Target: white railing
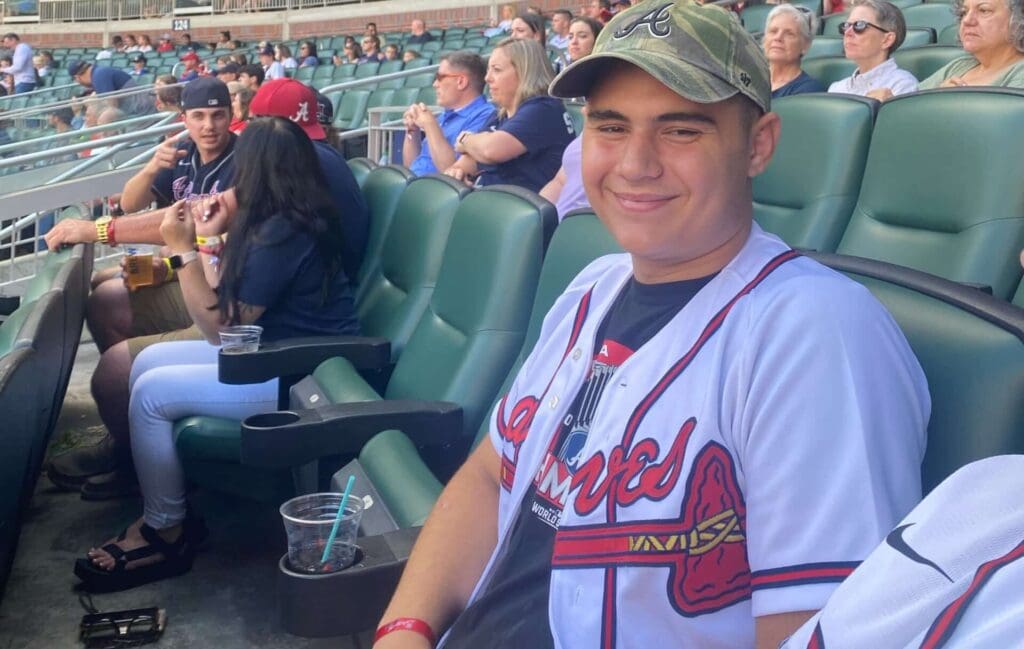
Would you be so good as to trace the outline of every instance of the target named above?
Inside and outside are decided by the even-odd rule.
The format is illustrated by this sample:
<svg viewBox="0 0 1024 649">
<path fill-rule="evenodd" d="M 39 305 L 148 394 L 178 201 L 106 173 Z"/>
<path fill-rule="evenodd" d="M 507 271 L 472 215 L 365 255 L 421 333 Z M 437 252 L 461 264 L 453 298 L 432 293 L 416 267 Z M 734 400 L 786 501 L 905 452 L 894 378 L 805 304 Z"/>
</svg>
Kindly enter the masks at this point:
<svg viewBox="0 0 1024 649">
<path fill-rule="evenodd" d="M 172 15 L 192 15 L 268 11 L 290 11 L 380 1 L 376 0 L 177 0 L 79 0 L 1 0 L 0 5 L 0 24 L 11 23 L 41 22 L 48 23 L 128 20 L 160 18 Z"/>
</svg>

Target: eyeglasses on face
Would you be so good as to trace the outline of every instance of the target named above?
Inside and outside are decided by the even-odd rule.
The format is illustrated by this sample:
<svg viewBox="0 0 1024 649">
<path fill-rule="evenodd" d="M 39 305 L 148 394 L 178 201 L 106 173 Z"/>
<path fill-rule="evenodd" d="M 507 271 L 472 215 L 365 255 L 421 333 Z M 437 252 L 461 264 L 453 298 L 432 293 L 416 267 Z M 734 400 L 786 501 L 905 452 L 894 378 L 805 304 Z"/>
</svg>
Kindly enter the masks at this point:
<svg viewBox="0 0 1024 649">
<path fill-rule="evenodd" d="M 882 32 L 887 33 L 890 31 L 880 26 L 865 20 L 852 21 L 854 22 L 844 21 L 838 27 L 839 35 L 844 35 L 851 28 L 856 34 L 860 34 L 867 30 L 869 27 L 874 28 Z"/>
<path fill-rule="evenodd" d="M 444 74 L 439 72 L 435 74 L 434 79 L 435 82 L 439 82 L 447 78 L 452 78 L 464 76 L 464 75 L 456 73 L 446 73 Z"/>
</svg>

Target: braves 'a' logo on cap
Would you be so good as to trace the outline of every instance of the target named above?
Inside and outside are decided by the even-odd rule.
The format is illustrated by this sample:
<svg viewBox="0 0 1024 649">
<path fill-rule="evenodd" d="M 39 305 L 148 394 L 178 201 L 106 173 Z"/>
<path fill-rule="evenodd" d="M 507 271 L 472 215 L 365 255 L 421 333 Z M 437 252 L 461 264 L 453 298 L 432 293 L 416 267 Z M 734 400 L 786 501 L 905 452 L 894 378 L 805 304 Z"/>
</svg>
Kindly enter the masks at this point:
<svg viewBox="0 0 1024 649">
<path fill-rule="evenodd" d="M 632 22 L 625 25 L 614 32 L 613 37 L 616 39 L 621 39 L 627 37 L 642 25 L 646 25 L 651 35 L 658 37 L 664 37 L 669 35 L 671 31 L 669 10 L 673 5 L 673 3 L 665 3 L 645 13 Z"/>
</svg>

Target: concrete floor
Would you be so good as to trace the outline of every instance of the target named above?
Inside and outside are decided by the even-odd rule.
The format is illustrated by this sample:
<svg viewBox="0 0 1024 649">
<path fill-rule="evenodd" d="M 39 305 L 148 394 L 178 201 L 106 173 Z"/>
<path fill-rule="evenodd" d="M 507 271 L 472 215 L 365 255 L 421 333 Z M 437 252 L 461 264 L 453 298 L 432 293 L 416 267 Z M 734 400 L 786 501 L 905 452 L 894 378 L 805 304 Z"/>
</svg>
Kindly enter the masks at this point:
<svg viewBox="0 0 1024 649">
<path fill-rule="evenodd" d="M 277 620 L 274 582 L 277 561 L 285 548 L 284 531 L 276 508 L 202 491 L 192 494 L 191 501 L 206 518 L 211 533 L 190 574 L 119 593 L 96 595 L 91 600 L 100 612 L 155 606 L 166 609 L 168 622 L 164 636 L 155 646 L 165 647 L 234 649 L 243 647 L 313 649 L 317 648 L 356 649 L 371 647 L 370 634 L 326 639 L 304 639 L 284 633 Z M 111 537 L 141 513 L 141 501 L 137 498 L 97 503 L 82 501 L 77 493 L 59 492 L 45 477 L 41 478 L 24 521 L 18 551 L 0 609 L 0 649 L 57 649 L 79 647 L 78 628 L 84 610 L 73 587 L 78 581 L 72 572 L 73 562 L 89 548 Z M 85 334 L 51 448 L 51 454 L 76 445 L 94 443 L 104 433 L 89 392 L 89 379 L 99 353 Z"/>
</svg>

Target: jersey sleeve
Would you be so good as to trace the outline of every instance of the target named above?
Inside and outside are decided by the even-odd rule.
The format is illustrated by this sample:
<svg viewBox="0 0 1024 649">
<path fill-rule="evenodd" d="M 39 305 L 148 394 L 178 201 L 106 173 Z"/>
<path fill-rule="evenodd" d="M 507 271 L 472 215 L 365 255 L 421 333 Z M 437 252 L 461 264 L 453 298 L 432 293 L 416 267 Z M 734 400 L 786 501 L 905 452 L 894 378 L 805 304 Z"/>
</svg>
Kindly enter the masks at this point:
<svg viewBox="0 0 1024 649">
<path fill-rule="evenodd" d="M 303 233 L 296 231 L 283 217 L 273 217 L 263 225 L 247 253 L 238 293 L 239 300 L 245 304 L 253 306 L 270 307 L 278 302 L 289 290 L 296 275 L 312 249 L 310 238 Z"/>
<path fill-rule="evenodd" d="M 745 482 L 747 540 L 754 616 L 820 609 L 838 584 L 864 559 L 895 523 L 921 498 L 920 470 L 931 402 L 922 370 L 893 319 L 866 289 L 844 278 L 821 275 L 796 279 L 801 285 L 763 295 L 751 294 L 753 305 L 744 312 L 747 339 L 737 357 L 734 376 L 727 378 L 722 408 Z"/>
<path fill-rule="evenodd" d="M 571 122 L 566 119 L 564 110 L 559 102 L 533 101 L 522 105 L 513 116 L 497 129 L 506 132 L 518 140 L 531 152 L 551 146 L 552 142 L 565 141 L 573 136 Z"/>
</svg>

